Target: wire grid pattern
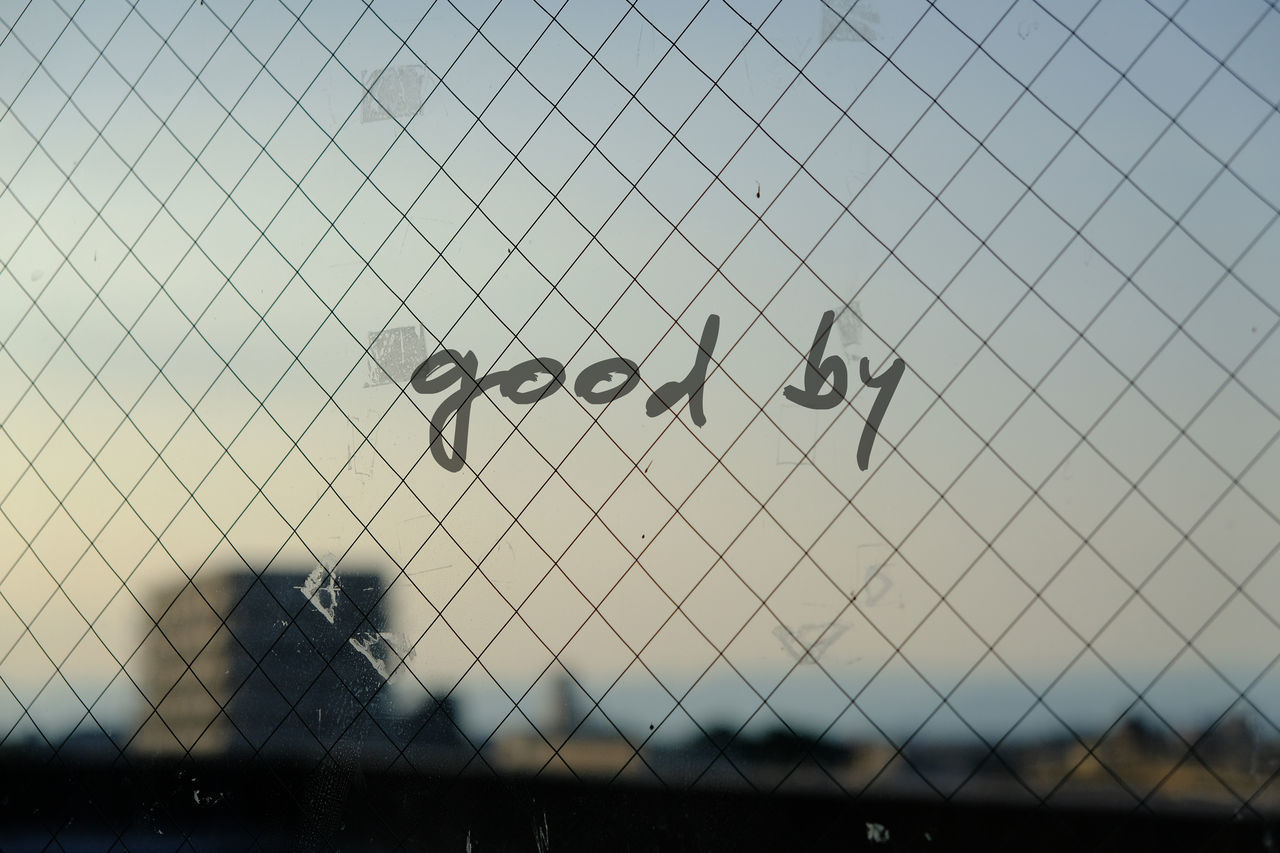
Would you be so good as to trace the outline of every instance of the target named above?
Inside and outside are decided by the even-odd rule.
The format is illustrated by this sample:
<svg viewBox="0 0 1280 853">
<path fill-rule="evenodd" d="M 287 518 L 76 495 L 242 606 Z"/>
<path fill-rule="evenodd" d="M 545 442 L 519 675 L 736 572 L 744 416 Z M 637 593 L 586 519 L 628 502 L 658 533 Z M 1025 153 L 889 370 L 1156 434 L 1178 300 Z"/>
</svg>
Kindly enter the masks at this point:
<svg viewBox="0 0 1280 853">
<path fill-rule="evenodd" d="M 73 731 L 108 736 L 127 763 L 146 724 L 168 731 L 171 751 L 195 755 L 213 720 L 193 738 L 167 723 L 162 705 L 178 681 L 154 685 L 143 648 L 158 642 L 192 660 L 168 634 L 166 584 L 182 580 L 214 612 L 210 582 L 226 565 L 390 566 L 387 599 L 413 615 L 392 651 L 398 678 L 435 699 L 485 689 L 504 715 L 468 733 L 466 769 L 496 768 L 493 747 L 527 725 L 543 766 L 586 777 L 568 746 L 599 722 L 629 753 L 606 779 L 639 773 L 662 784 L 699 784 L 724 773 L 762 791 L 797 785 L 803 760 L 763 772 L 731 748 L 761 722 L 836 744 L 849 725 L 887 749 L 857 782 L 812 753 L 819 784 L 857 797 L 905 772 L 939 798 L 967 797 L 980 767 L 948 779 L 931 773 L 919 750 L 940 725 L 1002 767 L 1024 799 L 1052 804 L 1092 762 L 1135 811 L 1175 803 L 1178 772 L 1201 768 L 1242 815 L 1276 794 L 1278 766 L 1240 776 L 1207 749 L 1214 727 L 1245 711 L 1261 741 L 1273 741 L 1277 635 L 1277 292 L 1277 47 L 1280 19 L 1271 4 L 1241 2 L 1218 21 L 1205 2 L 831 3 L 435 3 L 205 2 L 186 5 L 9 2 L 3 9 L 4 498 L 3 743 L 36 737 L 57 755 Z M 643 373 L 638 391 L 601 409 L 563 391 L 535 406 L 477 403 L 465 469 L 443 473 L 426 447 L 436 401 L 376 365 L 381 337 L 411 325 L 426 348 L 476 349 L 483 369 L 538 355 L 578 367 L 605 355 L 635 359 Z M 780 393 L 802 375 L 819 315 L 854 310 L 848 403 L 798 426 Z M 684 408 L 650 419 L 637 401 L 685 370 L 709 313 L 724 317 L 706 388 L 707 429 L 692 426 Z M 878 375 L 899 355 L 907 365 L 866 472 L 853 470 L 851 448 L 875 397 L 856 377 L 861 356 Z M 1136 710 L 1177 747 L 1152 777 L 1129 772 L 1107 749 Z M 1079 748 L 1049 779 L 1029 774 L 1006 750 L 1033 723 Z M 589 699 L 590 716 L 554 732 L 530 698 L 562 671 Z M 714 745 L 705 762 L 679 774 L 657 759 L 650 740 L 681 724 Z M 1058 700 L 1100 679 L 1128 698 L 1092 730 Z M 1192 732 L 1173 710 L 1187 672 L 1211 697 L 1213 726 Z M 993 676 L 1018 694 L 1007 715 L 986 723 L 971 686 Z M 625 689 L 648 690 L 659 710 L 645 732 L 625 721 Z M 406 745 L 374 719 L 392 762 L 414 764 Z M 699 699 L 717 677 L 738 716 Z M 763 648 L 782 642 L 784 664 L 753 670 Z M 875 607 L 887 576 L 901 606 L 892 614 Z M 145 710 L 123 728 L 111 715 L 121 702 Z M 914 705 L 884 685 L 917 689 Z"/>
</svg>

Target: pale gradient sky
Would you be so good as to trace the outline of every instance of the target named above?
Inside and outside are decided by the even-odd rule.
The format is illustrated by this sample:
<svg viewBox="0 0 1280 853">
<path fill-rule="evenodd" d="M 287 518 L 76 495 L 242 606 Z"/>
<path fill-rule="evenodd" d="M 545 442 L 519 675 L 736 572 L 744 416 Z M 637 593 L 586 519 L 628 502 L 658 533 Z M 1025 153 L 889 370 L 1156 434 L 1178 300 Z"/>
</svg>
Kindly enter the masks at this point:
<svg viewBox="0 0 1280 853">
<path fill-rule="evenodd" d="M 696 718 L 752 709 L 790 671 L 771 704 L 782 719 L 820 728 L 918 724 L 949 694 L 951 712 L 1002 736 L 1014 722 L 955 684 L 966 672 L 1022 709 L 1082 715 L 1081 690 L 1100 689 L 1114 714 L 1143 690 L 1156 713 L 1186 716 L 1165 686 L 1197 683 L 1199 717 L 1280 689 L 1272 658 L 1280 643 L 1280 384 L 1280 223 L 1280 13 L 1260 0 L 860 2 L 836 29 L 847 2 L 639 2 L 361 3 L 258 0 L 159 5 L 0 2 L 0 495 L 0 737 L 28 706 L 84 708 L 110 683 L 104 703 L 130 701 L 147 601 L 169 582 L 244 565 L 377 567 L 391 583 L 395 625 L 417 648 L 399 689 L 493 693 L 503 715 L 557 655 L 597 699 L 614 681 L 643 708 L 670 709 L 709 667 L 683 707 Z M 426 329 L 428 344 L 475 352 L 483 373 L 542 355 L 579 370 L 614 354 L 641 364 L 642 385 L 603 409 L 562 391 L 529 408 L 490 395 L 474 403 L 466 470 L 450 474 L 427 454 L 428 416 L 440 401 L 399 384 L 370 384 L 369 336 L 405 325 Z M 852 300 L 863 320 L 856 338 L 838 326 L 827 348 L 849 366 L 852 405 L 812 412 L 787 401 L 822 314 Z M 683 415 L 645 416 L 649 391 L 686 373 L 707 315 L 721 318 L 702 428 Z M 857 379 L 863 356 L 878 374 L 894 356 L 907 363 L 866 472 L 853 457 L 873 396 Z M 817 642 L 821 666 L 795 666 L 797 642 Z M 394 68 L 399 90 L 370 82 Z"/>
</svg>

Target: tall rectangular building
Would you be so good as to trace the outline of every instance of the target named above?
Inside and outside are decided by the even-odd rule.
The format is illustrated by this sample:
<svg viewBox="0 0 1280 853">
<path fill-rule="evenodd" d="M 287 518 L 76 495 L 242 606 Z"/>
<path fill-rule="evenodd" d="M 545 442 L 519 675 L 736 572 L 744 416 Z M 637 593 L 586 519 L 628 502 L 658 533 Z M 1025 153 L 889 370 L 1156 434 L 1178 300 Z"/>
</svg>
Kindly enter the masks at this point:
<svg viewBox="0 0 1280 853">
<path fill-rule="evenodd" d="M 401 660 L 389 633 L 384 581 L 374 572 L 334 572 L 320 565 L 311 571 L 229 572 L 157 591 L 149 608 L 155 624 L 142 648 L 144 667 L 140 685 L 149 703 L 144 721 L 130 748 L 140 753 L 211 755 L 260 754 L 276 758 L 317 757 L 341 738 L 362 742 L 388 716 L 389 704 L 384 685 Z"/>
</svg>

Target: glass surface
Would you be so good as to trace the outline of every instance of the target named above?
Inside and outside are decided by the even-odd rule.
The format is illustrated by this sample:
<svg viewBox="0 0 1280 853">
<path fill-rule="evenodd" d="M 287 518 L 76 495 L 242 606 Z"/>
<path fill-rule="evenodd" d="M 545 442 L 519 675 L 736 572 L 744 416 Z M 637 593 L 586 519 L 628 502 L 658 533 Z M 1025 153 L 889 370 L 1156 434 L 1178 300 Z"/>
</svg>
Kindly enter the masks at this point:
<svg viewBox="0 0 1280 853">
<path fill-rule="evenodd" d="M 1256 820 L 1280 809 L 1280 278 L 1280 14 L 1270 2 L 808 0 L 407 2 L 8 0 L 0 13 L 0 752 L 14 766 L 295 766 L 319 781 L 352 772 L 584 781 L 592 785 L 1061 807 Z M 294 793 L 305 827 L 330 833 L 312 794 Z M 72 843 L 73 830 L 36 820 L 32 844 Z M 143 820 L 138 837 L 113 829 L 123 847 L 162 843 Z M 193 787 L 195 805 L 216 809 L 221 792 Z"/>
</svg>

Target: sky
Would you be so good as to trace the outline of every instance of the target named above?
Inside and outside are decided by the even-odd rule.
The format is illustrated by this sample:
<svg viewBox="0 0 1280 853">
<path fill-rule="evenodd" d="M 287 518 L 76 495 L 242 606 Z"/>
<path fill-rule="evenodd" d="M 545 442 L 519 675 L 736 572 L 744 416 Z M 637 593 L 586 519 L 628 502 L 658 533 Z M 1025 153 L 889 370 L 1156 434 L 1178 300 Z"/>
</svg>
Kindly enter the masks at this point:
<svg viewBox="0 0 1280 853">
<path fill-rule="evenodd" d="M 1280 473 L 1276 262 L 1280 262 L 1280 13 L 1262 0 L 830 1 L 364 3 L 257 0 L 184 4 L 5 0 L 0 34 L 0 727 L 65 726 L 66 710 L 137 708 L 149 618 L 181 584 L 233 570 L 374 569 L 384 574 L 407 661 L 392 687 L 407 701 L 427 690 L 473 697 L 481 730 L 519 708 L 536 722 L 558 660 L 608 714 L 638 726 L 655 715 L 674 731 L 711 720 L 909 734 L 919 728 L 987 737 L 1109 723 L 1130 704 L 1180 725 L 1238 708 L 1258 716 L 1280 690 Z M 565 366 L 564 388 L 530 405 L 489 391 L 472 402 L 463 469 L 437 464 L 429 421 L 449 392 L 417 393 L 411 371 L 439 348 L 474 354 L 481 376 L 539 357 Z M 836 317 L 823 354 L 847 370 L 846 401 L 822 411 L 790 402 L 826 311 Z M 719 318 L 698 426 L 687 410 L 648 412 L 654 390 L 688 375 L 709 317 Z M 602 406 L 572 393 L 584 367 L 619 356 L 639 365 L 636 389 Z M 876 394 L 859 372 L 879 377 L 897 358 L 906 363 L 863 471 L 855 454 Z"/>
</svg>

